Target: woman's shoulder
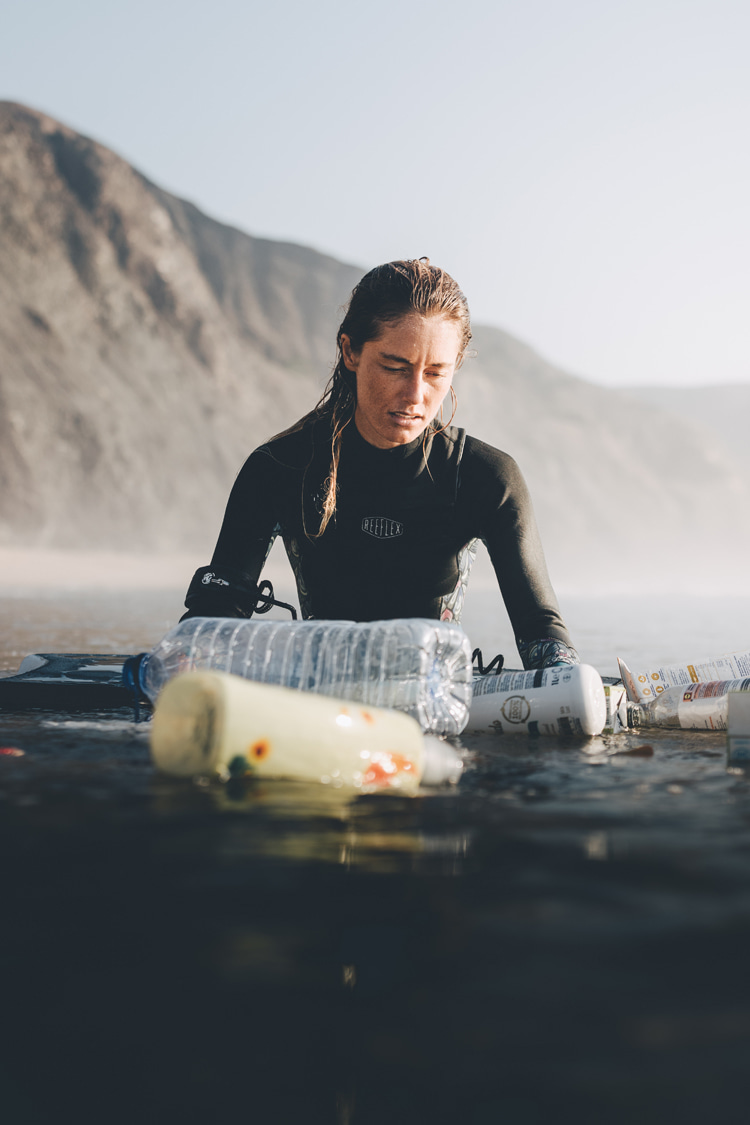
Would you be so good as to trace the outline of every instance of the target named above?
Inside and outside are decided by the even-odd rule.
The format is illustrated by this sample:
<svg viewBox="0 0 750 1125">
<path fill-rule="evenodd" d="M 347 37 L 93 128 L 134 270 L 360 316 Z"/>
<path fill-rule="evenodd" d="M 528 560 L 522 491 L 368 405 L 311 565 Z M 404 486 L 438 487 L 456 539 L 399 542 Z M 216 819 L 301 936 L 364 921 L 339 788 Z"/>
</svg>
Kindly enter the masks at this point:
<svg viewBox="0 0 750 1125">
<path fill-rule="evenodd" d="M 477 498 L 482 497 L 488 501 L 499 492 L 506 500 L 513 496 L 520 498 L 525 496 L 528 490 L 522 471 L 512 455 L 477 438 L 467 435 L 465 439 L 463 455 L 461 461 L 461 485 L 464 492 L 473 493 Z"/>
<path fill-rule="evenodd" d="M 306 468 L 315 449 L 326 440 L 330 441 L 330 432 L 324 433 L 325 427 L 321 422 L 305 420 L 301 423 L 272 437 L 253 450 L 245 464 L 257 464 L 270 463 L 287 469 L 296 470 Z"/>
<path fill-rule="evenodd" d="M 463 467 L 476 467 L 479 471 L 483 470 L 497 474 L 498 472 L 508 474 L 521 473 L 518 465 L 512 455 L 466 433 L 463 444 L 463 453 L 461 461 Z"/>
</svg>

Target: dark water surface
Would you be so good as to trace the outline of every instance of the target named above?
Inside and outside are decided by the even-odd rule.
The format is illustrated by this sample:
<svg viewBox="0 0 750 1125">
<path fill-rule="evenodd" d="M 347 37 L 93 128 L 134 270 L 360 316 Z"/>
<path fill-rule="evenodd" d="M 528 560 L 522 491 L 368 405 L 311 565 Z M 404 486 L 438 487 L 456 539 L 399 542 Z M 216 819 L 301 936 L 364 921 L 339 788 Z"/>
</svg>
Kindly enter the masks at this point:
<svg viewBox="0 0 750 1125">
<path fill-rule="evenodd" d="M 0 716 L 1 744 L 25 750 L 22 757 L 0 756 L 2 1120 L 9 1122 L 326 1122 L 355 1125 L 416 1122 L 529 1125 L 551 1122 L 683 1123 L 747 1121 L 750 1014 L 746 966 L 750 949 L 750 780 L 728 767 L 721 735 L 646 732 L 566 745 L 552 740 L 466 738 L 468 769 L 457 790 L 411 799 L 369 795 L 350 802 L 338 791 L 280 782 L 202 785 L 160 777 L 149 765 L 147 730 L 123 711 L 114 715 L 8 714 Z M 15 649 L 128 651 L 156 640 L 173 610 L 155 595 L 149 604 L 123 596 L 117 604 L 50 608 L 3 602 L 6 669 L 18 665 Z"/>
</svg>

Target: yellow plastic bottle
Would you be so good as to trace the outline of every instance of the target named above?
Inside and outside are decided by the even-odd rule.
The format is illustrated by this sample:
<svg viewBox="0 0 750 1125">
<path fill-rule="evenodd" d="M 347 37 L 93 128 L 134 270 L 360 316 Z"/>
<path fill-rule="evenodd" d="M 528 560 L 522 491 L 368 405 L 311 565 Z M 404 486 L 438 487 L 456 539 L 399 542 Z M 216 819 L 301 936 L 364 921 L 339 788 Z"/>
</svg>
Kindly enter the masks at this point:
<svg viewBox="0 0 750 1125">
<path fill-rule="evenodd" d="M 434 784 L 458 779 L 463 764 L 450 746 L 422 734 L 419 723 L 403 713 L 257 683 L 221 672 L 187 672 L 168 682 L 158 697 L 152 724 L 151 747 L 154 762 L 163 772 L 183 776 L 218 774 L 224 777 L 248 773 L 262 777 L 291 778 L 368 791 L 383 789 L 413 794 L 421 783 Z"/>
</svg>

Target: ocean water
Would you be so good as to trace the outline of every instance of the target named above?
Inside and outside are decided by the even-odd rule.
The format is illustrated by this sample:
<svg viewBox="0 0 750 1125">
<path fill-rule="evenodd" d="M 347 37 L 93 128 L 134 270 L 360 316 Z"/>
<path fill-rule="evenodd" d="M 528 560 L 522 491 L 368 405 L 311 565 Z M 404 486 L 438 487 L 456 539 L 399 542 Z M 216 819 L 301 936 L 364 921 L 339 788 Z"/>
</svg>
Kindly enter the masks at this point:
<svg viewBox="0 0 750 1125">
<path fill-rule="evenodd" d="M 235 1120 L 372 1125 L 407 1122 L 532 1125 L 554 1121 L 656 1124 L 746 1120 L 750 1003 L 743 988 L 750 940 L 750 778 L 728 763 L 721 734 L 645 731 L 577 742 L 482 736 L 463 739 L 466 771 L 459 787 L 413 799 L 376 795 L 351 800 L 340 791 L 283 782 L 208 784 L 162 778 L 149 765 L 148 728 L 125 710 L 111 714 L 9 713 L 0 716 L 0 746 L 24 752 L 0 755 L 2 1081 L 6 1121 L 144 1122 Z M 634 668 L 750 648 L 750 599 L 633 596 L 560 598 L 580 655 L 607 675 L 620 655 Z M 0 599 L 0 669 L 11 672 L 30 651 L 132 652 L 150 647 L 180 614 L 180 594 L 139 592 L 60 594 Z M 465 624 L 474 644 L 517 660 L 499 599 L 482 587 L 467 600 Z"/>
<path fill-rule="evenodd" d="M 604 675 L 617 675 L 617 656 L 631 665 L 681 662 L 687 659 L 750 648 L 750 596 L 669 596 L 632 593 L 625 595 L 563 595 L 559 598 L 563 614 L 582 660 L 593 665 Z M 28 592 L 0 599 L 0 672 L 13 672 L 28 652 L 138 652 L 152 647 L 183 613 L 183 591 L 120 590 L 85 593 L 66 591 Z M 469 589 L 462 624 L 474 645 L 482 648 L 485 657 L 502 651 L 507 667 L 521 666 L 510 626 L 500 595 L 486 582 Z M 279 598 L 296 602 L 292 590 L 277 586 Z M 283 610 L 273 610 L 269 617 L 289 617 Z"/>
</svg>

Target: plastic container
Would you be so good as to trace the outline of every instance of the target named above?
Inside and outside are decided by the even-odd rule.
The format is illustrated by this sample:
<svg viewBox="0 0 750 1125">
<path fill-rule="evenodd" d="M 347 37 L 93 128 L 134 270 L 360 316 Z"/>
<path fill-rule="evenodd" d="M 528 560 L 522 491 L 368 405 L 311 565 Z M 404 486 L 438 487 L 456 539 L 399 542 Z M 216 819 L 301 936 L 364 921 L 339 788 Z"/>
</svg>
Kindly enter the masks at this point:
<svg viewBox="0 0 750 1125">
<path fill-rule="evenodd" d="M 745 769 L 750 763 L 750 692 L 742 692 L 730 691 L 727 696 L 727 736 L 728 764 L 740 764 Z"/>
<path fill-rule="evenodd" d="M 689 729 L 727 730 L 728 693 L 750 692 L 750 677 L 736 680 L 699 682 L 686 686 L 678 686 L 667 688 L 649 702 L 628 703 L 628 726 L 633 727 L 665 727 Z"/>
<path fill-rule="evenodd" d="M 720 656 L 632 671 L 622 659 L 618 657 L 618 663 L 622 680 L 627 690 L 629 700 L 641 704 L 650 701 L 665 690 L 674 687 L 687 687 L 700 682 L 716 682 L 740 680 L 750 675 L 750 651 L 738 651 Z"/>
<path fill-rule="evenodd" d="M 423 735 L 417 722 L 404 714 L 298 692 L 281 687 L 257 684 L 222 672 L 190 672 L 177 676 L 165 686 L 156 704 L 151 731 L 151 751 L 158 769 L 180 777 L 214 773 L 224 777 L 248 773 L 262 777 L 290 778 L 367 791 L 383 789 L 414 793 L 421 783 L 432 786 L 459 779 L 463 763 L 452 748 L 433 737 Z"/>
<path fill-rule="evenodd" d="M 607 714 L 605 696 L 601 678 L 593 667 L 583 664 L 534 671 L 510 672 L 477 678 L 474 682 L 468 729 L 472 731 L 492 730 L 504 734 L 524 733 L 561 736 L 595 736 L 603 731 Z"/>
<path fill-rule="evenodd" d="M 424 732 L 450 736 L 458 735 L 466 726 L 471 698 L 471 648 L 464 630 L 452 623 L 416 618 L 363 623 L 336 621 L 261 621 L 230 618 L 191 618 L 180 623 L 142 660 L 139 675 L 141 689 L 154 702 L 165 684 L 179 673 L 190 670 L 218 670 L 251 680 L 407 712 L 418 722 Z"/>
</svg>

